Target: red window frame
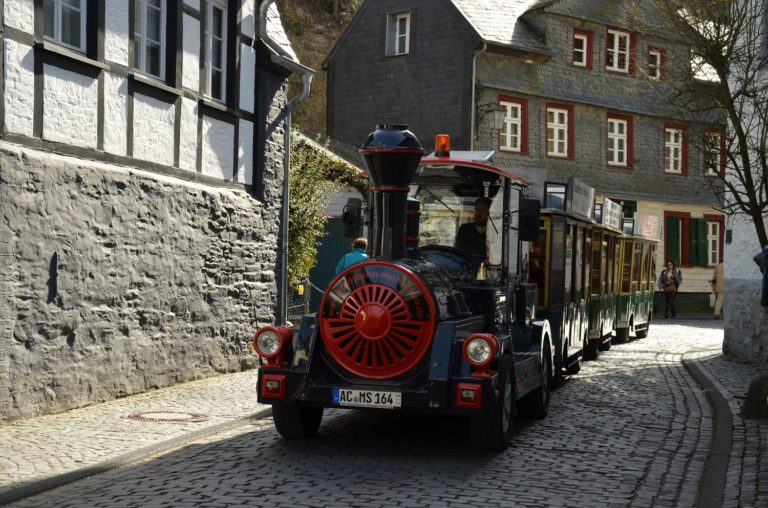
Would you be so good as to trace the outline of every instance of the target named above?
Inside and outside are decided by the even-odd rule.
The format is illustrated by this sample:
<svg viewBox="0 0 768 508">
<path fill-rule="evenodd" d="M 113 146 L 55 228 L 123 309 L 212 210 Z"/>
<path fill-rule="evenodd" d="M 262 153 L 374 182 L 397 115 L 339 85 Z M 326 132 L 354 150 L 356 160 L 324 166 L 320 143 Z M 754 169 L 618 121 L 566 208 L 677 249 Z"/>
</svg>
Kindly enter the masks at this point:
<svg viewBox="0 0 768 508">
<path fill-rule="evenodd" d="M 594 36 L 594 32 L 580 29 L 574 29 L 572 43 L 572 66 L 579 68 L 584 68 L 589 70 L 593 70 L 593 56 Z M 586 65 L 583 66 L 575 64 L 575 40 L 577 35 L 582 36 L 586 38 L 586 45 L 585 49 L 586 57 Z"/>
<path fill-rule="evenodd" d="M 664 127 L 664 135 L 662 141 L 662 166 L 664 166 L 664 157 L 663 157 L 666 141 L 665 137 L 666 133 L 666 129 L 677 129 L 682 131 L 682 143 L 681 166 L 681 173 L 674 173 L 667 171 L 666 167 L 662 168 L 665 175 L 676 176 L 688 176 L 688 157 L 689 153 L 688 144 L 688 126 L 684 124 L 680 124 L 665 122 Z"/>
<path fill-rule="evenodd" d="M 725 175 L 726 158 L 725 147 L 726 149 L 725 130 L 726 129 L 720 128 L 707 129 L 707 133 L 712 134 L 718 134 L 720 137 L 720 147 L 719 174 L 721 177 Z M 707 175 L 705 172 L 704 176 L 710 178 L 717 178 L 713 175 Z M 702 169 L 706 172 L 706 167 Z"/>
<path fill-rule="evenodd" d="M 498 95 L 498 102 L 509 102 L 519 104 L 521 109 L 521 122 L 520 145 L 520 150 L 518 151 L 502 148 L 501 143 L 501 132 L 499 132 L 499 136 L 497 143 L 499 151 L 503 151 L 504 153 L 528 155 L 529 151 L 528 124 L 528 100 L 516 97 L 504 95 Z"/>
<path fill-rule="evenodd" d="M 558 103 L 546 103 L 545 106 L 544 129 L 544 149 L 547 158 L 563 160 L 575 160 L 575 132 L 574 127 L 575 123 L 574 106 L 570 104 Z M 568 114 L 567 129 L 567 142 L 568 144 L 566 157 L 551 155 L 547 154 L 547 127 L 548 129 L 547 115 L 549 109 L 558 109 L 567 110 Z"/>
<path fill-rule="evenodd" d="M 650 59 L 650 53 L 653 51 L 658 52 L 660 56 L 659 60 L 659 75 L 658 80 L 660 81 L 664 80 L 665 76 L 666 64 L 666 49 L 659 47 L 649 46 L 648 49 L 649 61 Z"/>
<path fill-rule="evenodd" d="M 607 167 L 612 168 L 622 168 L 633 169 L 634 154 L 633 147 L 633 117 L 630 115 L 608 112 L 606 119 L 606 155 L 605 153 Z M 608 120 L 611 119 L 623 120 L 627 122 L 627 129 L 626 164 L 623 166 L 615 164 L 609 164 L 608 159 Z"/>
</svg>

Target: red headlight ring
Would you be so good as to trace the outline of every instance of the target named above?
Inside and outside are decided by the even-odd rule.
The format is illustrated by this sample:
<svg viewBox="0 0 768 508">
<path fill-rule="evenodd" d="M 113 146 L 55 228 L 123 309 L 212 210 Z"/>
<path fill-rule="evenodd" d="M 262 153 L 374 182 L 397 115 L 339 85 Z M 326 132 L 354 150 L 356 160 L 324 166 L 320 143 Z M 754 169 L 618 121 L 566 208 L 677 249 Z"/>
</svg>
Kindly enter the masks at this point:
<svg viewBox="0 0 768 508">
<path fill-rule="evenodd" d="M 468 363 L 474 367 L 473 377 L 482 377 L 490 375 L 489 365 L 496 355 L 499 349 L 499 340 L 495 335 L 486 333 L 475 333 L 466 338 L 462 346 L 462 354 L 465 360 Z M 491 353 L 486 361 L 482 362 L 477 362 L 471 359 L 467 351 L 468 345 L 475 339 L 484 340 L 490 347 Z"/>
<path fill-rule="evenodd" d="M 281 353 L 284 351 L 286 343 L 292 338 L 293 332 L 291 329 L 286 326 L 280 325 L 282 326 L 265 326 L 261 328 L 254 334 L 253 341 L 253 348 L 259 355 L 267 360 L 267 366 L 270 367 L 284 365 L 280 358 Z M 279 345 L 276 351 L 268 354 L 260 350 L 258 346 L 258 339 L 260 335 L 267 331 L 271 331 L 275 333 L 279 341 Z"/>
</svg>

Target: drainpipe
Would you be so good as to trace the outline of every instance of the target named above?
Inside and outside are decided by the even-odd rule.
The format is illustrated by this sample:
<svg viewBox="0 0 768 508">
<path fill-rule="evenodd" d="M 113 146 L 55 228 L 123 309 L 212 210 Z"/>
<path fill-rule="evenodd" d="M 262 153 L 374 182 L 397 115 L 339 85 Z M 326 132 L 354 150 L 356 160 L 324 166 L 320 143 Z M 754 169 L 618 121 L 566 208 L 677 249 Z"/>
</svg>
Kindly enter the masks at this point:
<svg viewBox="0 0 768 508">
<path fill-rule="evenodd" d="M 482 48 L 474 53 L 473 57 L 472 66 L 471 103 L 470 133 L 470 150 L 474 150 L 476 122 L 476 100 L 475 96 L 476 92 L 476 63 L 479 56 L 487 50 L 487 44 L 484 40 L 483 43 Z"/>
<path fill-rule="evenodd" d="M 290 153 L 290 128 L 291 112 L 297 105 L 308 97 L 311 87 L 311 82 L 314 72 L 313 70 L 296 62 L 280 43 L 271 38 L 267 30 L 267 12 L 275 0 L 267 0 L 262 2 L 259 8 L 258 30 L 259 36 L 272 52 L 271 61 L 275 64 L 291 72 L 299 75 L 301 82 L 301 89 L 299 93 L 287 102 L 278 118 L 283 117 L 284 125 L 284 132 L 283 197 L 281 219 L 281 230 L 279 236 L 279 246 L 280 272 L 276 319 L 276 323 L 285 323 L 287 316 L 287 303 L 286 296 L 288 291 L 287 270 L 288 235 L 288 212 Z"/>
</svg>

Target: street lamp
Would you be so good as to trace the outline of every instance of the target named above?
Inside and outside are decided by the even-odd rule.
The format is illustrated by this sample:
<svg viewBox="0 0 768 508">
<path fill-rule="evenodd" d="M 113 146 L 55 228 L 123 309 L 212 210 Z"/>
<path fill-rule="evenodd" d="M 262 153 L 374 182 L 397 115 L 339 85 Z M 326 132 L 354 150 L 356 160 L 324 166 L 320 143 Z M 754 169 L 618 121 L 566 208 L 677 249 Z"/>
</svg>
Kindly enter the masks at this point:
<svg viewBox="0 0 768 508">
<path fill-rule="evenodd" d="M 498 131 L 502 129 L 506 112 L 504 108 L 499 104 L 495 102 L 487 102 L 489 103 L 478 104 L 476 112 L 475 123 L 475 136 L 478 140 L 480 127 L 485 120 L 488 120 L 492 131 Z"/>
</svg>

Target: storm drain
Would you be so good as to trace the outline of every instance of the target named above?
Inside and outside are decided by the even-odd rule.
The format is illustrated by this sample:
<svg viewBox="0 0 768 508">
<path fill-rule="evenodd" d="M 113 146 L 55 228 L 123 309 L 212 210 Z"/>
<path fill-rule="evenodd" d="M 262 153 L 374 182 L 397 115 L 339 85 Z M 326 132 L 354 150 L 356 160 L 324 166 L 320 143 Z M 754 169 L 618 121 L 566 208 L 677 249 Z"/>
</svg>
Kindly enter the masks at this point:
<svg viewBox="0 0 768 508">
<path fill-rule="evenodd" d="M 209 416 L 203 414 L 180 412 L 143 412 L 141 413 L 133 413 L 126 416 L 127 419 L 148 422 L 177 423 L 200 422 L 209 420 Z"/>
</svg>

